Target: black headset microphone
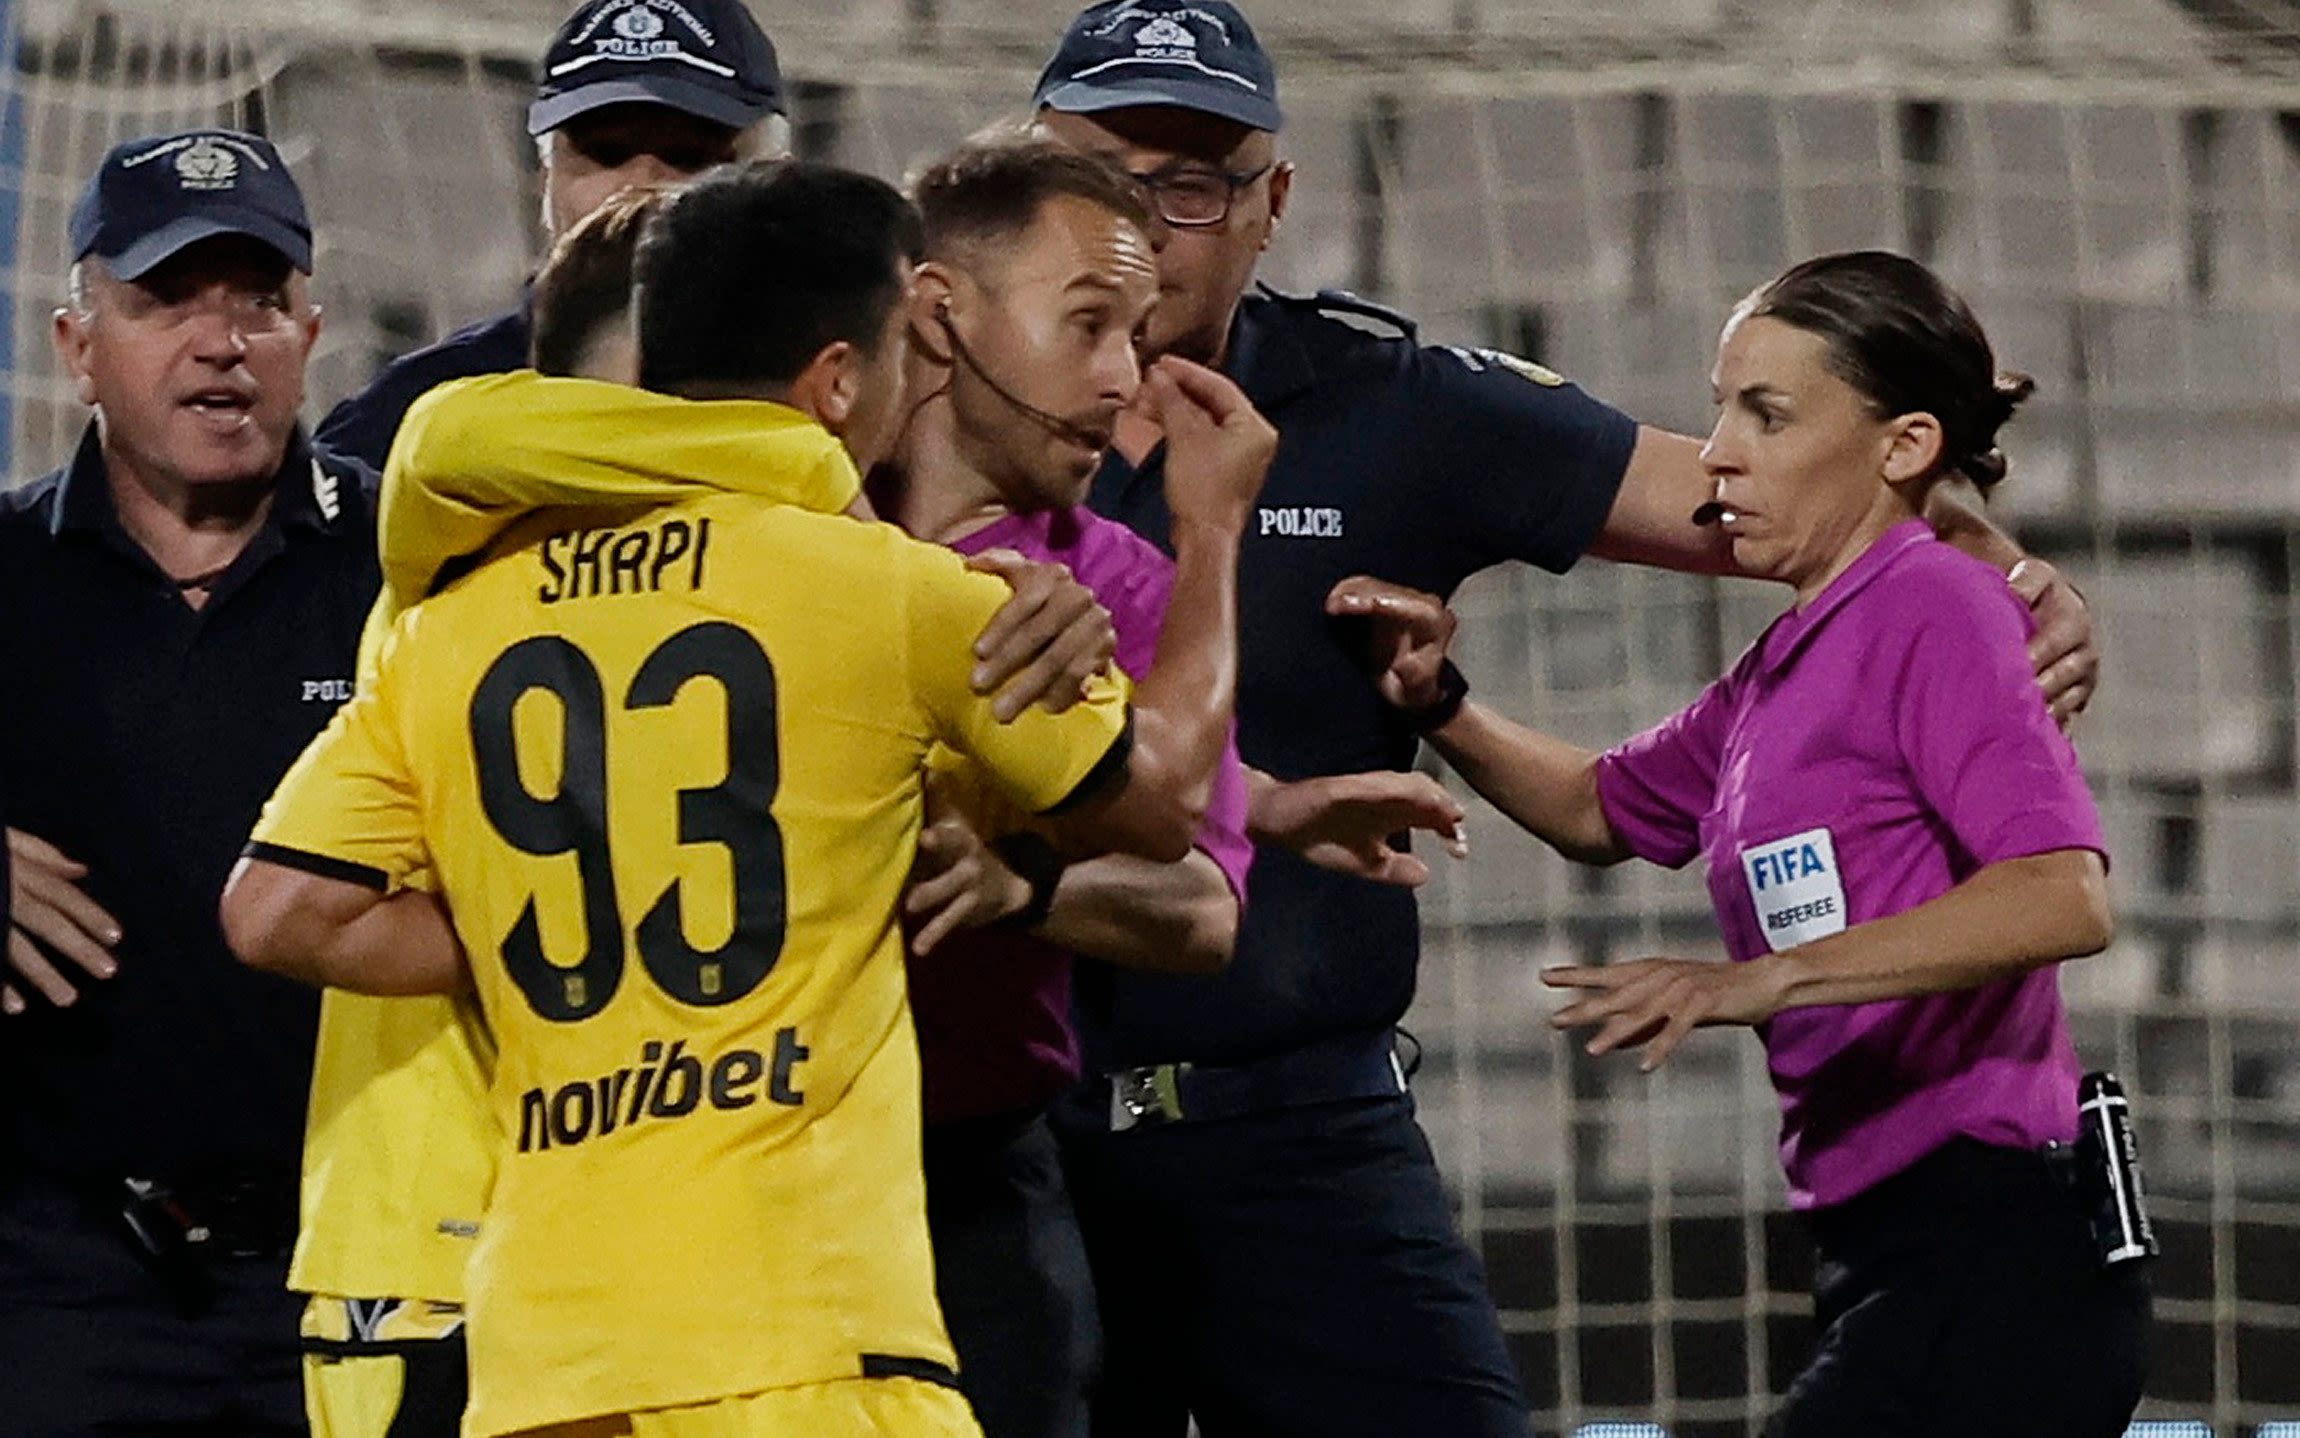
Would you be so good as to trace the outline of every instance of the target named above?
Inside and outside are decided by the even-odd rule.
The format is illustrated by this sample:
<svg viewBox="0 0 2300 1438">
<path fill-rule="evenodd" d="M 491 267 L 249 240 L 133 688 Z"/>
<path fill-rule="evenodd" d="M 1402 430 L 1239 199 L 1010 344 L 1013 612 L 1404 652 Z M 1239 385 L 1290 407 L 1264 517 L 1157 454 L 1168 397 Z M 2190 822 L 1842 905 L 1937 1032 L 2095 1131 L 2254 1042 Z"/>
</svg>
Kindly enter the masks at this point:
<svg viewBox="0 0 2300 1438">
<path fill-rule="evenodd" d="M 972 374 L 1006 404 L 1052 435 L 1097 451 L 1108 447 L 1108 433 L 1088 429 L 1067 418 L 1031 404 L 1015 394 L 987 372 L 962 340 L 949 314 L 947 305 L 937 305 L 935 316 L 949 340 L 954 354 Z"/>
</svg>

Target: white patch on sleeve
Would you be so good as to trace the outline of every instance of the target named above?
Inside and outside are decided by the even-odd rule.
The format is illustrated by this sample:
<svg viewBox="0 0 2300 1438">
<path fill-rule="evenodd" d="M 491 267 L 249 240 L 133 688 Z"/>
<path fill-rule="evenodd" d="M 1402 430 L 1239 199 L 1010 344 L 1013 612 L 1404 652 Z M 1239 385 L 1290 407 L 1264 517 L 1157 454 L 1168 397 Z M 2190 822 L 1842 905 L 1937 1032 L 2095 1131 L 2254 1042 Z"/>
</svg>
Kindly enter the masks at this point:
<svg viewBox="0 0 2300 1438">
<path fill-rule="evenodd" d="M 1844 889 L 1829 830 L 1824 826 L 1742 850 L 1741 861 L 1761 930 L 1771 951 L 1779 952 L 1842 932 L 1847 925 Z"/>
</svg>

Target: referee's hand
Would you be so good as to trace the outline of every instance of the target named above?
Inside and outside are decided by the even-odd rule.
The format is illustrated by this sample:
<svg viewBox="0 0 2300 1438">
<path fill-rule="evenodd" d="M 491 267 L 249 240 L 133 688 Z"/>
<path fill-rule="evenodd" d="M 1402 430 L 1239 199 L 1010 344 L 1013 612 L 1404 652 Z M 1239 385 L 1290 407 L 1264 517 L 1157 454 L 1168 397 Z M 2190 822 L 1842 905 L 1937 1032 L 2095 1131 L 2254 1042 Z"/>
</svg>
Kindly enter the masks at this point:
<svg viewBox="0 0 2300 1438">
<path fill-rule="evenodd" d="M 1422 773 L 1382 770 L 1283 782 L 1260 776 L 1253 785 L 1248 828 L 1255 842 L 1282 845 L 1322 868 L 1394 887 L 1418 888 L 1432 876 L 1428 863 L 1394 842 L 1413 829 L 1436 834 L 1446 852 L 1457 861 L 1469 855 L 1463 830 L 1464 808 L 1437 781 Z"/>
<path fill-rule="evenodd" d="M 1458 621 L 1442 599 L 1422 591 L 1361 575 L 1343 579 L 1328 593 L 1325 608 L 1330 615 L 1363 618 L 1372 622 L 1369 664 L 1374 667 L 1378 689 L 1387 703 L 1401 709 L 1427 708 L 1439 701 L 1441 674 Z"/>
<path fill-rule="evenodd" d="M 1146 376 L 1141 395 L 1148 414 L 1166 438 L 1165 489 L 1169 510 L 1176 521 L 1199 524 L 1231 534 L 1241 533 L 1275 454 L 1278 433 L 1232 380 L 1211 369 L 1169 354 L 1155 362 Z"/>
<path fill-rule="evenodd" d="M 5 832 L 9 855 L 10 904 L 6 951 L 8 978 L 0 982 L 0 1011 L 12 1015 L 25 1012 L 27 988 L 57 1007 L 72 1005 L 85 978 L 109 979 L 118 967 L 109 949 L 122 939 L 119 923 L 77 887 L 88 870 L 38 837 L 11 828 Z"/>
<path fill-rule="evenodd" d="M 1785 969 L 1768 958 L 1744 962 L 1694 961 L 1658 957 L 1597 966 L 1568 966 L 1545 969 L 1539 977 L 1547 986 L 1577 991 L 1575 999 L 1552 1015 L 1551 1024 L 1560 1030 L 1595 1026 L 1597 1032 L 1585 1044 L 1586 1052 L 1597 1056 L 1625 1047 L 1643 1045 L 1639 1070 L 1650 1073 L 1669 1057 L 1696 1026 L 1755 1025 L 1772 1018 L 1783 1006 Z"/>
</svg>

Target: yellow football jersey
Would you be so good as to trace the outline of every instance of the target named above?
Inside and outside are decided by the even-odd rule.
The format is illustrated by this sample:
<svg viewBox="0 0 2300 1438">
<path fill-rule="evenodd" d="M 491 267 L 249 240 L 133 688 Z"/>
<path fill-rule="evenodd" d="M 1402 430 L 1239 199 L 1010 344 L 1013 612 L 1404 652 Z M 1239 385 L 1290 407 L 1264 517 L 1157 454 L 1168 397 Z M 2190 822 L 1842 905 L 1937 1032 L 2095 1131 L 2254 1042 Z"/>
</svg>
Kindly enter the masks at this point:
<svg viewBox="0 0 2300 1438">
<path fill-rule="evenodd" d="M 861 479 L 841 441 L 796 409 L 763 400 L 692 401 L 608 382 L 520 371 L 453 381 L 431 390 L 410 408 L 396 433 L 378 500 L 378 533 L 383 589 L 367 630 L 376 639 L 401 610 L 431 593 L 443 577 L 476 560 L 511 523 L 540 508 L 669 503 L 709 491 L 747 494 L 826 513 L 842 511 L 861 494 Z"/>
<path fill-rule="evenodd" d="M 504 1156 L 470 1274 L 471 1432 L 480 1435 L 952 1359 L 934 1299 L 920 1166 L 919 1079 L 895 909 L 919 828 L 925 756 L 937 741 L 977 758 L 1025 810 L 1052 809 L 1123 763 L 1125 699 L 1113 684 L 1059 717 L 1034 710 L 1003 726 L 969 685 L 973 639 L 1007 595 L 1004 585 L 889 527 L 721 496 L 690 501 L 611 528 L 535 520 L 500 556 L 398 621 L 374 677 L 284 778 L 255 835 L 259 855 L 390 887 L 430 867 L 451 907 L 499 1053 L 491 1093 Z"/>
<path fill-rule="evenodd" d="M 532 510 L 556 504 L 657 503 L 711 490 L 745 493 L 828 513 L 844 509 L 860 493 L 859 478 L 840 441 L 793 409 L 760 401 L 686 401 L 613 384 L 520 372 L 451 382 L 419 399 L 402 424 L 385 476 L 378 512 L 384 583 L 364 634 L 358 673 L 369 675 L 390 624 L 457 562 L 483 552 L 507 525 Z M 498 1133 L 485 1099 L 493 1048 L 471 1004 L 443 998 L 385 999 L 333 990 L 323 997 L 304 1153 L 299 1234 L 288 1282 L 298 1291 L 344 1297 L 463 1301 L 464 1271 L 493 1180 Z"/>
</svg>

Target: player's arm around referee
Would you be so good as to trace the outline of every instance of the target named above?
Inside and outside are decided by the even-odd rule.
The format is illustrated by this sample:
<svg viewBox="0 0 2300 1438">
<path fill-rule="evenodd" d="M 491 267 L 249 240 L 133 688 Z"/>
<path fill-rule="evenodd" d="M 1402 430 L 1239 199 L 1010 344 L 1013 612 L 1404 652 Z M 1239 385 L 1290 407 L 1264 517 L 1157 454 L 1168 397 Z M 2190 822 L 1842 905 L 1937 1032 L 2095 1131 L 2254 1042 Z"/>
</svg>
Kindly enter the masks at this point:
<svg viewBox="0 0 2300 1438">
<path fill-rule="evenodd" d="M 1965 304 L 1915 262 L 1870 251 L 1800 265 L 1743 301 L 1726 327 L 1714 375 L 1721 415 L 1703 451 L 1715 494 L 1698 518 L 1720 526 L 1739 566 L 1795 586 L 1795 606 L 1686 711 L 1598 756 L 1464 702 L 1432 739 L 1482 794 L 1567 856 L 1602 864 L 1633 856 L 1675 866 L 1703 857 L 1731 964 L 1656 958 L 1544 974 L 1573 998 L 1554 1018 L 1599 1053 L 1639 1046 L 1650 1071 L 1702 1024 L 1761 1025 L 1780 1102 L 1789 1193 L 1819 1243 L 1819 1349 L 1772 1423 L 1775 1438 L 1938 1434 L 2115 1438 L 2140 1396 L 2148 1316 L 2145 1219 L 2115 1149 L 2089 1141 L 2121 1097 L 2094 1079 L 2081 1083 L 2052 966 L 2102 950 L 2112 935 L 2100 824 L 2073 750 L 2037 696 L 2023 649 L 2034 624 L 1988 569 L 1936 542 L 1919 517 L 1925 488 L 1952 470 L 1992 485 L 2006 470 L 1995 433 L 2031 385 L 1996 373 L 1988 342 Z M 1401 704 L 1436 703 L 1449 620 L 1432 598 L 1353 580 L 1333 596 L 1337 611 L 1370 615 L 1395 649 L 1384 687 Z"/>
</svg>

